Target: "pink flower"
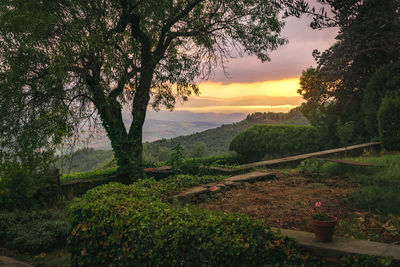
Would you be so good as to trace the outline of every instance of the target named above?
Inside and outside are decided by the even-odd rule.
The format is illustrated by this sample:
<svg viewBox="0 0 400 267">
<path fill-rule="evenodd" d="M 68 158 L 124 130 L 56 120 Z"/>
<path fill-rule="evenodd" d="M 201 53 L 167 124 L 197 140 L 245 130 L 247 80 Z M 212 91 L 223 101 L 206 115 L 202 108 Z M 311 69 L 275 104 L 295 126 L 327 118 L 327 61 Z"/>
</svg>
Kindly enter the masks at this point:
<svg viewBox="0 0 400 267">
<path fill-rule="evenodd" d="M 312 210 L 312 213 L 316 212 L 314 211 L 316 210 Z"/>
<path fill-rule="evenodd" d="M 322 203 L 319 201 L 315 203 L 315 207 L 321 207 Z"/>
</svg>

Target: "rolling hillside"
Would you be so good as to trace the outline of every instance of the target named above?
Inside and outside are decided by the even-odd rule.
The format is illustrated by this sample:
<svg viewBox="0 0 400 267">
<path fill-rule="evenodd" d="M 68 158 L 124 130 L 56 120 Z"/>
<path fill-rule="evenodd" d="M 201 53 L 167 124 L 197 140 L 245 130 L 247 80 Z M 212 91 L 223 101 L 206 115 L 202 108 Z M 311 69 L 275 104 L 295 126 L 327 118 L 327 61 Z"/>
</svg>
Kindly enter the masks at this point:
<svg viewBox="0 0 400 267">
<path fill-rule="evenodd" d="M 229 144 L 233 137 L 240 132 L 257 124 L 288 124 L 305 125 L 309 124 L 308 122 L 296 108 L 287 113 L 256 113 L 250 114 L 243 120 L 237 123 L 227 124 L 212 129 L 184 136 L 174 137 L 176 138 L 158 140 L 148 144 L 147 146 L 151 154 L 151 150 L 159 151 L 159 148 L 154 149 L 154 147 L 164 147 L 171 149 L 179 144 L 183 147 L 187 156 L 191 156 L 192 153 L 196 146 L 204 145 L 205 149 L 203 156 L 214 155 L 228 152 Z"/>
</svg>

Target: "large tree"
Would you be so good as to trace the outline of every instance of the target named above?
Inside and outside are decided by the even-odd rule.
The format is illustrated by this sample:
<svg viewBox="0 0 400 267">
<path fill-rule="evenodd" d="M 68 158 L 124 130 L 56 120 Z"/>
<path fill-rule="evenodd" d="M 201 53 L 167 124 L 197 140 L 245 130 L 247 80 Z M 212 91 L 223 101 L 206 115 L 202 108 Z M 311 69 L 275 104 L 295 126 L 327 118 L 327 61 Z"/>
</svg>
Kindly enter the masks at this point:
<svg viewBox="0 0 400 267">
<path fill-rule="evenodd" d="M 52 127 L 44 122 L 63 121 L 61 133 L 68 133 L 71 125 L 93 110 L 100 116 L 102 124 L 110 140 L 120 168 L 122 181 L 128 183 L 141 175 L 142 139 L 142 128 L 149 103 L 156 109 L 161 105 L 172 109 L 177 98 L 185 99 L 192 94 L 198 94 L 197 81 L 208 77 L 214 67 L 225 63 L 228 58 L 244 53 L 255 55 L 262 61 L 269 60 L 268 53 L 286 41 L 278 36 L 283 25 L 277 17 L 278 5 L 265 0 L 55 0 L 1 0 L 0 5 L 0 93 L 2 112 L 16 115 L 7 117 L 2 126 L 2 140 L 6 142 L 10 125 L 23 125 L 25 114 L 31 114 L 31 121 L 35 121 L 35 116 L 41 119 L 47 129 Z M 132 117 L 132 125 L 125 126 L 122 116 L 122 106 L 129 106 Z M 59 135 L 50 133 L 44 139 L 58 140 Z"/>
</svg>

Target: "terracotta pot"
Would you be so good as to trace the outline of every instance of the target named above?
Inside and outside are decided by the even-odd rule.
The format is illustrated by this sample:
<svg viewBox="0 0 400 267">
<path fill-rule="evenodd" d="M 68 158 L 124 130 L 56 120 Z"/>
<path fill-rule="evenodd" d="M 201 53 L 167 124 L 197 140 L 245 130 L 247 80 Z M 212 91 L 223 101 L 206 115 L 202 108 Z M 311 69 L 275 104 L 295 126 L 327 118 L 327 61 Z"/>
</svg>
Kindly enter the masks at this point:
<svg viewBox="0 0 400 267">
<path fill-rule="evenodd" d="M 328 216 L 333 220 L 327 221 L 322 221 L 311 219 L 313 228 L 314 229 L 315 237 L 317 241 L 326 242 L 330 242 L 332 239 L 334 228 L 337 222 L 337 218 L 333 216 Z"/>
</svg>

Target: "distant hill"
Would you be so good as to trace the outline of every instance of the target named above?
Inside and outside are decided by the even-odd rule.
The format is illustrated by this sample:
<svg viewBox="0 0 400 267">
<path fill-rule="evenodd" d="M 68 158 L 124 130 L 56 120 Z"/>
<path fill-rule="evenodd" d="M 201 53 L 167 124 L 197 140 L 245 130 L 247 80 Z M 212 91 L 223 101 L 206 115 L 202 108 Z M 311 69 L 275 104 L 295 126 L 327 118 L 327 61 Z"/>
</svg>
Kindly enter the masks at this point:
<svg viewBox="0 0 400 267">
<path fill-rule="evenodd" d="M 215 128 L 223 124 L 237 122 L 243 120 L 247 115 L 243 113 L 232 113 L 228 114 L 208 112 L 210 113 L 197 113 L 186 111 L 176 111 L 172 112 L 166 111 L 162 111 L 158 112 L 149 110 L 143 128 L 143 141 L 150 142 L 164 138 L 167 139 L 185 135 L 189 135 L 194 133 L 201 132 L 213 128 Z M 88 147 L 98 150 L 108 150 L 112 148 L 109 140 L 105 133 L 92 139 L 88 145 Z M 125 112 L 123 113 L 124 123 L 130 126 L 131 120 L 129 113 Z"/>
<path fill-rule="evenodd" d="M 176 138 L 158 140 L 147 144 L 146 148 L 149 150 L 145 152 L 152 154 L 152 151 L 160 151 L 160 147 L 167 147 L 169 150 L 179 144 L 183 147 L 187 156 L 192 156 L 195 150 L 200 146 L 205 147 L 203 156 L 213 155 L 228 152 L 229 144 L 233 137 L 240 132 L 257 124 L 285 124 L 306 125 L 310 124 L 298 109 L 293 109 L 287 113 L 272 113 L 274 112 L 263 113 L 259 112 L 250 114 L 243 120 L 237 123 L 227 124 L 212 129 L 184 136 L 174 137 Z M 151 155 L 156 158 L 156 155 Z"/>
<path fill-rule="evenodd" d="M 159 136 L 173 136 L 186 131 L 188 135 L 182 135 L 177 137 L 150 142 L 148 141 L 144 143 L 143 160 L 150 162 L 167 161 L 170 157 L 170 152 L 172 148 L 179 144 L 183 147 L 187 157 L 216 155 L 228 152 L 228 149 L 231 139 L 240 132 L 257 124 L 285 124 L 308 125 L 309 123 L 296 107 L 287 113 L 274 113 L 270 112 L 266 113 L 253 113 L 244 118 L 244 114 L 238 115 L 231 115 L 227 117 L 231 119 L 243 116 L 241 121 L 221 125 L 214 121 L 216 120 L 196 122 L 148 120 L 148 128 L 144 129 L 145 136 L 151 136 L 150 140 Z M 93 149 L 85 149 L 75 152 L 70 160 L 66 159 L 63 165 L 64 173 L 69 168 L 71 172 L 78 171 L 85 171 L 100 167 L 111 160 L 113 154 L 111 150 L 105 151 L 101 151 Z M 97 147 L 103 148 L 108 140 L 105 136 L 98 142 Z M 223 115 L 215 115 L 213 119 L 219 118 L 223 118 Z M 97 146 L 92 140 L 92 148 Z M 111 149 L 106 147 L 104 149 Z"/>
<path fill-rule="evenodd" d="M 94 169 L 102 168 L 106 164 L 112 160 L 114 156 L 112 150 L 96 150 L 92 148 L 84 148 L 78 150 L 71 154 L 63 157 L 59 156 L 58 157 L 55 165 L 63 174 L 68 173 L 81 172 L 88 171 Z"/>
</svg>

